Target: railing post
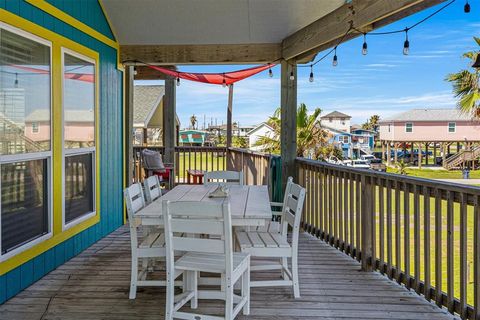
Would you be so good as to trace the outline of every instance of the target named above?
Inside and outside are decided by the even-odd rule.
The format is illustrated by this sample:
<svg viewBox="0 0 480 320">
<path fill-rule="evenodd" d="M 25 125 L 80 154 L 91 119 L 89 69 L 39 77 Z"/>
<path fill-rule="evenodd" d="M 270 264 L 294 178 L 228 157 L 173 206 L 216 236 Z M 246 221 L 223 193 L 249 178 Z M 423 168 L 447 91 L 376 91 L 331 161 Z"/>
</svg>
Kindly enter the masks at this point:
<svg viewBox="0 0 480 320">
<path fill-rule="evenodd" d="M 361 178 L 361 265 L 363 271 L 374 271 L 373 243 L 373 239 L 375 231 L 374 210 L 374 205 L 373 201 L 374 195 L 374 186 L 372 182 L 372 177 L 362 175 Z"/>
</svg>

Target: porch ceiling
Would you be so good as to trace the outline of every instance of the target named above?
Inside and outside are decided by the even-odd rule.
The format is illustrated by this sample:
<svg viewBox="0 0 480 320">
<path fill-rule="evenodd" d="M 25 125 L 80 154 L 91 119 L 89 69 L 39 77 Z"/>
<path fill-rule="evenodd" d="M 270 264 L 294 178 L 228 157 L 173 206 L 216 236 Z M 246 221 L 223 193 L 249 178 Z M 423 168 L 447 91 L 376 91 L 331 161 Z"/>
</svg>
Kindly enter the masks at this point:
<svg viewBox="0 0 480 320">
<path fill-rule="evenodd" d="M 169 0 L 103 0 L 104 7 L 111 22 L 118 41 L 123 45 L 172 45 L 187 44 L 191 45 L 214 44 L 244 44 L 279 43 L 286 37 L 338 8 L 344 4 L 345 0 L 221 0 L 204 0 L 200 1 L 182 0 L 173 1 Z"/>
</svg>

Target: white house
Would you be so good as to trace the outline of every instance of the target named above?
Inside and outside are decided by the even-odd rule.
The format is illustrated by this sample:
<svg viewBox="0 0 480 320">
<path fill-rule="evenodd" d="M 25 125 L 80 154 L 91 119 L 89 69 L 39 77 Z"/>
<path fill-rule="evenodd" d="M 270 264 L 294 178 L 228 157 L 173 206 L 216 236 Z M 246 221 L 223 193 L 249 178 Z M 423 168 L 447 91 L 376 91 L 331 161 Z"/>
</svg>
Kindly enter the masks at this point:
<svg viewBox="0 0 480 320">
<path fill-rule="evenodd" d="M 253 150 L 254 151 L 263 151 L 263 150 L 262 146 L 255 146 L 256 143 L 260 137 L 273 137 L 274 131 L 267 123 L 264 122 L 258 125 L 250 131 L 247 134 L 249 141 L 249 149 Z"/>
<path fill-rule="evenodd" d="M 321 126 L 324 127 L 345 132 L 350 132 L 351 118 L 352 117 L 348 115 L 337 111 L 333 111 L 333 112 L 321 117 Z"/>
</svg>

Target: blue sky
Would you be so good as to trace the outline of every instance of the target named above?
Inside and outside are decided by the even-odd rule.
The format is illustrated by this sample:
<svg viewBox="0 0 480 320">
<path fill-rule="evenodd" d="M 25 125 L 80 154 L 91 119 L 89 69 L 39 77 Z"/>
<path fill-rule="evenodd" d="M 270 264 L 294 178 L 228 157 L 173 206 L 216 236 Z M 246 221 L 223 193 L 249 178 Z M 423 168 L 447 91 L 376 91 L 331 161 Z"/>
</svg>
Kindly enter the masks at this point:
<svg viewBox="0 0 480 320">
<path fill-rule="evenodd" d="M 403 43 L 405 37 L 403 33 L 383 36 L 367 36 L 369 55 L 363 56 L 360 51 L 364 40 L 360 37 L 340 45 L 337 50 L 338 66 L 333 68 L 331 61 L 332 55 L 314 67 L 315 81 L 311 84 L 308 80 L 310 68 L 299 68 L 298 79 L 298 103 L 304 102 L 311 109 L 319 107 L 326 113 L 337 110 L 353 116 L 352 123 L 362 123 L 373 114 L 379 114 L 381 118 L 413 108 L 455 108 L 455 100 L 451 92 L 451 84 L 443 80 L 445 76 L 468 66 L 468 61 L 460 56 L 465 52 L 479 49 L 471 37 L 480 35 L 480 2 L 471 2 L 472 10 L 468 15 L 463 12 L 464 0 L 458 1 L 431 19 L 409 31 L 410 55 L 406 56 L 402 55 Z M 280 104 L 280 66 L 273 68 L 274 78 L 269 78 L 268 73 L 264 72 L 235 84 L 233 108 L 233 119 L 243 125 L 254 125 L 266 120 Z M 208 124 L 212 119 L 220 124 L 226 121 L 226 109 L 228 94 L 228 89 L 213 85 L 182 81 L 181 86 L 177 87 L 177 112 L 183 127 L 188 125 L 190 116 L 195 113 L 199 121 L 199 127 L 203 126 L 204 115 Z M 420 20 L 436 9 L 437 6 L 375 31 L 384 31 L 402 29 Z M 221 66 L 180 66 L 179 71 L 202 72 L 225 72 L 243 68 L 247 66 L 223 65 Z"/>
</svg>

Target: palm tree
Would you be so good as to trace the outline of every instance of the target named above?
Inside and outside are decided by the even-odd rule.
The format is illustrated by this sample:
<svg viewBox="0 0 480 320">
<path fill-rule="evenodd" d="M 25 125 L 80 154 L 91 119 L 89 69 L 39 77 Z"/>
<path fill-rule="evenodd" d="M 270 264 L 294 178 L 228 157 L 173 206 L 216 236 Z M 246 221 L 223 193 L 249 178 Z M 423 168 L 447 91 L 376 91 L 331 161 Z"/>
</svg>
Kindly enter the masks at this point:
<svg viewBox="0 0 480 320">
<path fill-rule="evenodd" d="M 479 83 L 480 77 L 479 70 L 469 68 L 447 75 L 446 80 L 452 83 L 453 88 L 453 92 L 458 99 L 457 106 L 464 113 L 472 115 L 475 118 L 480 118 L 480 87 Z M 463 54 L 463 57 L 469 59 L 471 66 L 475 61 L 478 53 L 472 51 Z M 480 46 L 480 38 L 474 37 L 475 42 Z"/>
<path fill-rule="evenodd" d="M 195 124 L 197 123 L 197 119 L 195 115 L 193 115 L 190 117 L 190 121 L 191 123 L 192 129 L 195 129 Z"/>
<path fill-rule="evenodd" d="M 380 120 L 380 116 L 378 115 L 372 115 L 367 122 L 362 125 L 362 128 L 368 130 L 377 131 L 378 127 L 378 121 Z"/>
<path fill-rule="evenodd" d="M 321 113 L 321 109 L 317 108 L 309 115 L 307 106 L 306 106 L 303 102 L 297 109 L 297 156 L 302 157 L 311 155 L 315 158 L 318 158 L 326 152 L 325 146 L 327 145 L 328 134 L 320 125 L 320 121 L 319 117 Z M 277 154 L 280 153 L 281 145 L 280 141 L 281 119 L 281 109 L 277 108 L 273 115 L 268 119 L 267 124 L 274 130 L 272 135 L 260 137 L 255 144 L 257 146 L 261 146 L 264 151 Z"/>
</svg>

